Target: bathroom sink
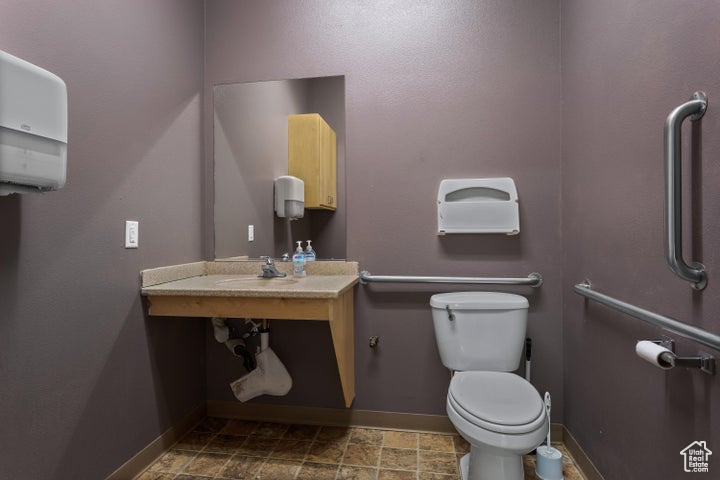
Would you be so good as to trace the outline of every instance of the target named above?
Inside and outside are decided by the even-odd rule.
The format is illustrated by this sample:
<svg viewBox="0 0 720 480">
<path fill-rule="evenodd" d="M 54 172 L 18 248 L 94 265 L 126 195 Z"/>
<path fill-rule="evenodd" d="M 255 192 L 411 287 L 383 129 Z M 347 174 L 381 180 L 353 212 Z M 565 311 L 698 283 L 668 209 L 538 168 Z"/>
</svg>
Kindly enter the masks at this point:
<svg viewBox="0 0 720 480">
<path fill-rule="evenodd" d="M 284 277 L 265 278 L 254 276 L 245 276 L 241 277 L 225 279 L 216 282 L 216 286 L 222 286 L 232 288 L 245 288 L 268 287 L 279 287 L 296 283 L 297 279 Z"/>
</svg>

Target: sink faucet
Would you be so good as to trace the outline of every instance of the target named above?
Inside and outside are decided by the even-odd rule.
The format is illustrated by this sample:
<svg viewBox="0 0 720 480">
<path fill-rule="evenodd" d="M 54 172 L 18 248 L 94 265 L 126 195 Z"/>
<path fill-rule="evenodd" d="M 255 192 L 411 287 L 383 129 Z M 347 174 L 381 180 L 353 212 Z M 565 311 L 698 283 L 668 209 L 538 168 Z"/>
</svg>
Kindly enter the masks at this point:
<svg viewBox="0 0 720 480">
<path fill-rule="evenodd" d="M 278 271 L 275 265 L 274 261 L 272 257 L 266 256 L 268 257 L 262 257 L 266 259 L 266 263 L 261 266 L 262 274 L 258 275 L 258 277 L 267 278 L 285 277 L 287 275 Z"/>
</svg>

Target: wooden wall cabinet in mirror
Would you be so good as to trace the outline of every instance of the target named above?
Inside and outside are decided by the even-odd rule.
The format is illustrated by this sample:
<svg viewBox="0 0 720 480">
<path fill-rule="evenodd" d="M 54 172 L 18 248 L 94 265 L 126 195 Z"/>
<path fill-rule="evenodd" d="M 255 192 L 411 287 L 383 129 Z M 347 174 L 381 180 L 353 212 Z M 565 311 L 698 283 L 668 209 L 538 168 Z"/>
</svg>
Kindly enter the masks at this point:
<svg viewBox="0 0 720 480">
<path fill-rule="evenodd" d="M 336 133 L 319 114 L 315 113 L 291 115 L 288 116 L 288 174 L 302 179 L 305 183 L 305 209 L 337 210 L 337 148 Z"/>
</svg>

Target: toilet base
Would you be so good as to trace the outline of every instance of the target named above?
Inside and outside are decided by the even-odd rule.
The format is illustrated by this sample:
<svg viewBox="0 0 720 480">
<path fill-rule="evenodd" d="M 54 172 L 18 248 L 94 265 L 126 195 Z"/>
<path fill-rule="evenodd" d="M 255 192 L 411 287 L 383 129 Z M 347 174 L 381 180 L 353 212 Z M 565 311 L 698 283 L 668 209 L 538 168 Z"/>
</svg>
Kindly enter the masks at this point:
<svg viewBox="0 0 720 480">
<path fill-rule="evenodd" d="M 524 480 L 524 470 L 521 455 L 497 455 L 497 451 L 488 451 L 471 445 L 471 452 L 462 457 L 460 463 L 460 472 L 461 480 Z"/>
<path fill-rule="evenodd" d="M 460 480 L 469 480 L 468 473 L 470 457 L 469 453 L 463 456 L 460 461 Z"/>
</svg>

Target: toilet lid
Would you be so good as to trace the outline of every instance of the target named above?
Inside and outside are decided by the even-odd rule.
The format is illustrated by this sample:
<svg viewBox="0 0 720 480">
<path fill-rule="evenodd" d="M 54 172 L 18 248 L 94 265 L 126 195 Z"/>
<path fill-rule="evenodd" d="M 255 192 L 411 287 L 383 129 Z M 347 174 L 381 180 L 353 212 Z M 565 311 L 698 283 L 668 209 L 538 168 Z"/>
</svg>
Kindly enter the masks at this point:
<svg viewBox="0 0 720 480">
<path fill-rule="evenodd" d="M 453 377 L 449 389 L 448 400 L 459 414 L 472 423 L 490 430 L 503 433 L 524 433 L 538 428 L 544 423 L 546 415 L 543 401 L 535 388 L 523 378 L 515 374 L 503 372 L 485 372 L 470 371 L 456 373 Z"/>
</svg>

